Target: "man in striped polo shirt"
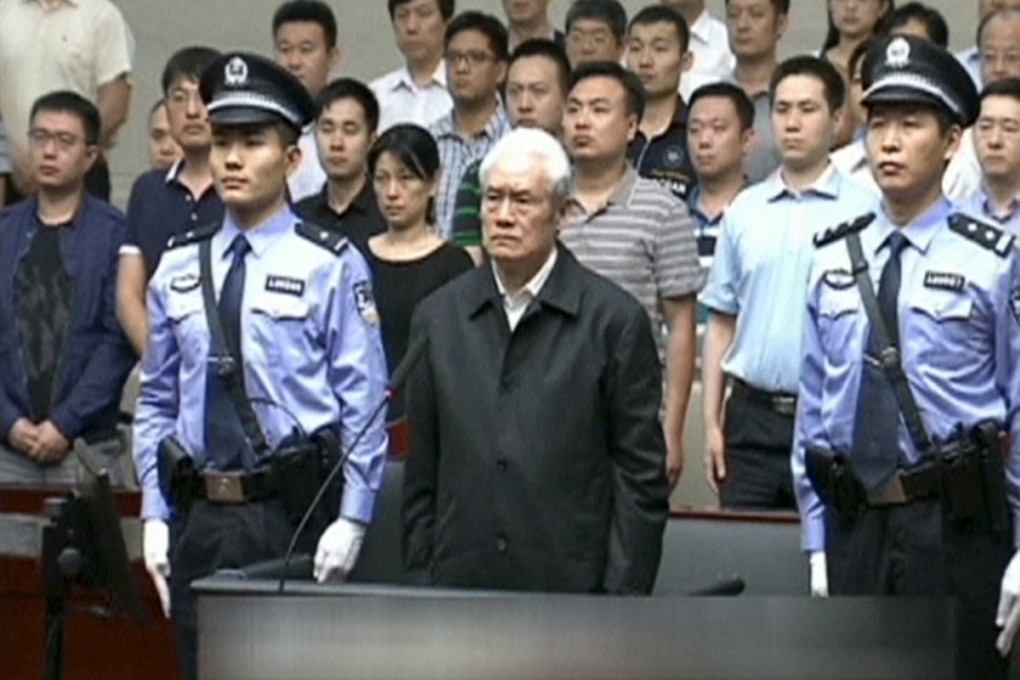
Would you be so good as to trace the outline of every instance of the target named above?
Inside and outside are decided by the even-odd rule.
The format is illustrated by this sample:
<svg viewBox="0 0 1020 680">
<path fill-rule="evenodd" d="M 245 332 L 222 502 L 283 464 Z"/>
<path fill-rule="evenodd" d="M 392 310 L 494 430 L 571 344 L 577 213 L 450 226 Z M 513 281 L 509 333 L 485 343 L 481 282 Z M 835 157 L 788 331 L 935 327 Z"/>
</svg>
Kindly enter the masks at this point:
<svg viewBox="0 0 1020 680">
<path fill-rule="evenodd" d="M 575 180 L 560 238 L 582 264 L 611 280 L 637 298 L 651 318 L 666 379 L 664 426 L 667 445 L 667 468 L 672 486 L 678 481 L 683 465 L 683 427 L 694 369 L 695 349 L 695 297 L 705 278 L 698 262 L 693 225 L 685 205 L 660 183 L 640 177 L 626 159 L 627 149 L 636 132 L 644 109 L 644 90 L 638 77 L 614 62 L 595 62 L 581 66 L 573 73 L 564 120 L 565 143 L 575 162 Z"/>
</svg>

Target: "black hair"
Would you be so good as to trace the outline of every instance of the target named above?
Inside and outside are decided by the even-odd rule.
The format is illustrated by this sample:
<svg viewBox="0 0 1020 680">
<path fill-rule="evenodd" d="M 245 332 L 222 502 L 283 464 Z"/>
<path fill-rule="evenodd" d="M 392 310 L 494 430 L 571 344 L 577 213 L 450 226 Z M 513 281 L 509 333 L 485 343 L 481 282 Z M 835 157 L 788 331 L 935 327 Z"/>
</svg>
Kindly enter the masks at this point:
<svg viewBox="0 0 1020 680">
<path fill-rule="evenodd" d="M 828 29 L 821 50 L 822 55 L 831 48 L 836 46 L 839 41 L 839 32 L 834 23 L 832 16 L 831 10 L 827 10 Z M 878 20 L 873 28 L 872 35 L 876 34 L 883 22 L 891 13 L 895 8 L 895 0 L 882 0 L 886 8 L 886 13 L 878 18 Z"/>
<path fill-rule="evenodd" d="M 435 0 L 435 1 L 444 20 L 448 22 L 455 12 L 455 0 Z M 388 11 L 390 16 L 391 22 L 394 20 L 397 7 L 408 4 L 414 0 L 388 0 L 387 5 Z"/>
<path fill-rule="evenodd" d="M 83 126 L 85 134 L 85 140 L 88 145 L 94 145 L 98 143 L 101 127 L 100 114 L 97 107 L 91 101 L 72 91 L 63 90 L 51 92 L 41 96 L 33 103 L 30 114 L 30 120 L 34 126 L 35 119 L 40 112 L 56 112 L 69 113 L 79 118 Z"/>
<path fill-rule="evenodd" d="M 885 36 L 914 20 L 922 24 L 929 40 L 944 49 L 948 49 L 949 39 L 949 28 L 943 15 L 936 9 L 920 2 L 912 1 L 892 10 L 880 23 L 875 35 Z"/>
<path fill-rule="evenodd" d="M 847 75 L 848 81 L 852 81 L 854 73 L 859 65 L 861 68 L 861 77 L 862 85 L 865 79 L 864 64 L 862 63 L 870 50 L 876 43 L 876 37 L 871 37 L 858 44 L 851 53 L 848 62 L 848 70 Z"/>
<path fill-rule="evenodd" d="M 658 23 L 669 23 L 673 25 L 676 31 L 682 54 L 688 50 L 690 37 L 689 27 L 683 16 L 673 8 L 665 5 L 649 5 L 640 10 L 630 21 L 628 28 L 628 34 L 637 25 L 645 26 Z"/>
<path fill-rule="evenodd" d="M 807 55 L 799 55 L 785 60 L 779 64 L 773 73 L 770 81 L 769 92 L 770 101 L 774 101 L 777 88 L 780 83 L 788 77 L 797 75 L 814 77 L 822 83 L 825 98 L 829 106 L 830 112 L 834 112 L 844 105 L 846 98 L 846 84 L 844 78 L 830 62 L 821 58 Z"/>
<path fill-rule="evenodd" d="M 626 93 L 626 99 L 627 113 L 636 115 L 639 124 L 643 116 L 646 102 L 646 95 L 643 85 L 637 75 L 626 69 L 617 62 L 603 61 L 595 61 L 583 64 L 573 71 L 570 82 L 570 90 L 574 89 L 578 83 L 590 78 L 603 77 L 614 80 L 622 86 Z"/>
<path fill-rule="evenodd" d="M 316 118 L 322 115 L 323 111 L 337 101 L 343 99 L 351 99 L 358 103 L 362 110 L 367 128 L 370 133 L 374 134 L 378 126 L 380 114 L 380 107 L 376 97 L 370 88 L 360 81 L 352 78 L 343 77 L 331 81 L 319 94 L 316 100 Z"/>
<path fill-rule="evenodd" d="M 454 18 L 447 26 L 444 38 L 444 47 L 448 47 L 455 36 L 462 32 L 470 30 L 478 32 L 486 36 L 492 51 L 498 61 L 506 61 L 508 57 L 508 31 L 501 21 L 492 15 L 476 11 L 465 11 Z"/>
<path fill-rule="evenodd" d="M 771 3 L 776 10 L 779 15 L 789 15 L 791 0 L 771 0 Z M 725 5 L 729 5 L 729 0 L 725 0 Z"/>
<path fill-rule="evenodd" d="M 1010 77 L 987 84 L 982 90 L 980 94 L 980 101 L 982 102 L 987 98 L 993 96 L 1003 96 L 1010 97 L 1019 102 L 1020 102 L 1020 78 Z"/>
<path fill-rule="evenodd" d="M 434 138 L 425 128 L 412 124 L 399 124 L 390 128 L 379 137 L 369 151 L 367 161 L 370 174 L 374 175 L 378 163 L 383 153 L 388 152 L 395 156 L 412 174 L 424 181 L 431 182 L 438 178 L 441 168 L 439 150 Z M 426 212 L 426 221 L 432 225 L 436 219 L 434 198 L 430 198 Z"/>
<path fill-rule="evenodd" d="M 622 4 L 617 0 L 575 0 L 567 12 L 565 20 L 565 32 L 569 33 L 573 24 L 579 20 L 595 20 L 606 24 L 609 28 L 618 42 L 622 42 L 627 28 L 627 14 Z"/>
<path fill-rule="evenodd" d="M 152 115 L 155 114 L 158 109 L 166 105 L 166 100 L 161 97 L 155 101 L 152 105 L 149 110 L 149 118 L 151 119 Z"/>
<path fill-rule="evenodd" d="M 281 26 L 288 23 L 296 23 L 305 22 L 318 24 L 321 28 L 324 36 L 327 48 L 332 49 L 336 47 L 337 41 L 337 24 L 335 16 L 329 6 L 320 0 L 290 0 L 280 6 L 273 15 L 272 30 L 274 37 Z"/>
<path fill-rule="evenodd" d="M 557 43 L 548 39 L 530 39 L 518 45 L 511 55 L 509 60 L 508 69 L 520 59 L 535 57 L 544 57 L 556 65 L 560 87 L 564 95 L 568 92 L 570 84 L 571 68 L 569 60 L 564 49 Z"/>
<path fill-rule="evenodd" d="M 163 70 L 161 78 L 161 86 L 164 94 L 168 94 L 170 89 L 178 80 L 183 79 L 191 80 L 198 83 L 206 69 L 221 55 L 220 51 L 206 46 L 190 46 L 178 50 L 168 59 Z"/>
<path fill-rule="evenodd" d="M 688 113 L 700 99 L 715 98 L 727 98 L 733 105 L 737 113 L 742 133 L 752 129 L 754 124 L 755 112 L 754 105 L 742 87 L 727 82 L 716 82 L 701 86 L 693 92 L 687 105 Z"/>
<path fill-rule="evenodd" d="M 438 147 L 433 136 L 423 127 L 413 124 L 398 124 L 391 127 L 378 138 L 370 150 L 367 159 L 369 170 L 373 173 L 382 154 L 387 151 L 392 154 L 417 177 L 425 181 L 434 181 L 439 175 L 441 164 Z"/>
</svg>

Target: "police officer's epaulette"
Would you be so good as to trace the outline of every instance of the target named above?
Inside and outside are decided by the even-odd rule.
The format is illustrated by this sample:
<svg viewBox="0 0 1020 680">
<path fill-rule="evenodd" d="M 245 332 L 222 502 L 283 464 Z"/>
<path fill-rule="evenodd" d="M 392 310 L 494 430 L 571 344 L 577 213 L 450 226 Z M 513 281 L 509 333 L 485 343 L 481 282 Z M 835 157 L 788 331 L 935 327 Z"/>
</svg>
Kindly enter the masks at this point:
<svg viewBox="0 0 1020 680">
<path fill-rule="evenodd" d="M 199 242 L 210 238 L 220 229 L 220 223 L 212 223 L 207 225 L 201 226 L 173 236 L 168 241 L 166 248 L 171 249 Z"/>
<path fill-rule="evenodd" d="M 959 213 L 954 213 L 948 218 L 950 230 L 997 254 L 1001 257 L 1008 255 L 1014 244 L 1015 236 L 999 228 L 977 220 L 970 216 Z"/>
<path fill-rule="evenodd" d="M 349 242 L 347 238 L 342 235 L 307 222 L 301 222 L 296 226 L 295 230 L 298 235 L 336 254 L 340 254 L 347 246 Z"/>
<path fill-rule="evenodd" d="M 852 233 L 861 231 L 869 225 L 875 218 L 875 213 L 869 212 L 854 219 L 840 224 L 820 232 L 815 235 L 813 240 L 816 247 L 822 247 L 839 240 Z"/>
</svg>

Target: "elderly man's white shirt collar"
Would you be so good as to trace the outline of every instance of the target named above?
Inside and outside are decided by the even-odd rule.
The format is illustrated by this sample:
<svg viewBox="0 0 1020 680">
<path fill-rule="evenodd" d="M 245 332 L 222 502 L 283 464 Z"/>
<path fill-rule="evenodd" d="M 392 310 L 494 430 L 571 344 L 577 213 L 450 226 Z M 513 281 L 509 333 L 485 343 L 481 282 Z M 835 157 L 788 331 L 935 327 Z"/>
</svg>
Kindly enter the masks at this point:
<svg viewBox="0 0 1020 680">
<path fill-rule="evenodd" d="M 502 297 L 505 311 L 511 331 L 515 329 L 531 301 L 536 298 L 549 277 L 557 259 L 557 250 L 555 246 L 545 262 L 536 273 L 521 289 L 512 292 L 508 291 L 501 277 L 498 267 L 494 261 L 491 263 L 498 291 Z"/>
</svg>

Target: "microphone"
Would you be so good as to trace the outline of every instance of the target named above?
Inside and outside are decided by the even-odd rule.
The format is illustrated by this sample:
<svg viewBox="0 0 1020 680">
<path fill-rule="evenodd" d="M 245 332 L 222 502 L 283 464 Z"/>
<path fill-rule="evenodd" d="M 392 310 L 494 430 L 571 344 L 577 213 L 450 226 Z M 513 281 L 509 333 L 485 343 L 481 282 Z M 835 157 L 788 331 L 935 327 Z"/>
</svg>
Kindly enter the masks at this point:
<svg viewBox="0 0 1020 680">
<path fill-rule="evenodd" d="M 372 412 L 365 423 L 331 469 L 308 506 L 293 534 L 282 562 L 277 592 L 282 594 L 297 541 L 327 490 L 341 470 L 351 454 L 365 434 L 381 413 L 403 386 L 415 366 L 423 356 L 428 343 L 428 335 L 421 335 L 414 338 L 404 356 L 392 374 L 385 395 Z M 301 556 L 300 560 L 312 560 L 311 556 Z"/>
<path fill-rule="evenodd" d="M 736 574 L 731 576 L 723 577 L 708 586 L 687 592 L 688 596 L 736 596 L 742 594 L 746 586 L 744 579 Z"/>
</svg>

